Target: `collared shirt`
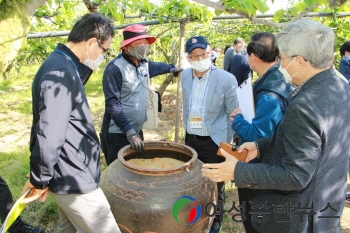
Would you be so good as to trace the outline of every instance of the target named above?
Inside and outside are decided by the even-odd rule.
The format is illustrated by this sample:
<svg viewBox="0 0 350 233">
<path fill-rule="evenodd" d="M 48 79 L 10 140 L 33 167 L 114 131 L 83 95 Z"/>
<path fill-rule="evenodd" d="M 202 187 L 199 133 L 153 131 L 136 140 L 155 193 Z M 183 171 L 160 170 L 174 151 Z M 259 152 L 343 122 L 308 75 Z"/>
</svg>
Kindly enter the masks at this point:
<svg viewBox="0 0 350 233">
<path fill-rule="evenodd" d="M 205 107 L 206 98 L 206 94 L 209 88 L 208 83 L 209 78 L 211 69 L 209 69 L 209 70 L 200 80 L 194 73 L 192 81 L 192 87 L 190 103 L 188 111 L 189 111 L 189 118 L 187 124 L 187 131 L 189 134 L 193 134 L 203 136 L 209 136 L 209 133 L 204 121 L 205 112 L 206 106 Z M 193 117 L 201 117 L 202 119 L 202 128 L 191 128 L 190 125 L 190 118 Z"/>
<path fill-rule="evenodd" d="M 305 81 L 299 86 L 298 85 L 295 89 L 291 94 L 292 98 L 294 98 L 298 93 L 301 88 L 306 82 L 312 78 L 311 76 L 311 78 Z M 337 76 L 338 77 L 345 81 L 345 82 L 347 81 L 345 77 L 335 69 L 333 68 L 334 71 Z"/>
<path fill-rule="evenodd" d="M 295 90 L 291 93 L 291 97 L 293 98 L 297 95 L 301 88 L 309 79 L 305 81 L 301 84 L 302 85 L 296 86 Z"/>
</svg>

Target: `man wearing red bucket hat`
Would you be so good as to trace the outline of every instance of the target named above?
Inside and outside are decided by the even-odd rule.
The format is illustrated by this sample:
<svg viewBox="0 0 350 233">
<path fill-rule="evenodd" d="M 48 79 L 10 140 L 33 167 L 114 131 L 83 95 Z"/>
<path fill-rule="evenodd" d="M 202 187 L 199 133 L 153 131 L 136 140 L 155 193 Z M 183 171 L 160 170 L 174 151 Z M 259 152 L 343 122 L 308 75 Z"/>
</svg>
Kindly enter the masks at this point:
<svg viewBox="0 0 350 233">
<path fill-rule="evenodd" d="M 148 79 L 158 75 L 172 72 L 175 73 L 182 71 L 182 68 L 173 65 L 160 62 L 153 62 L 146 59 L 149 52 L 149 45 L 156 41 L 155 37 L 147 35 L 145 26 L 138 24 L 126 27 L 123 31 L 123 36 L 124 40 L 120 47 L 123 52 L 110 62 L 104 71 L 103 80 L 103 89 L 105 97 L 105 111 L 102 126 L 101 141 L 102 149 L 106 157 L 107 164 L 112 163 L 117 157 L 118 151 L 123 147 L 130 144 L 133 149 L 140 153 L 144 150 L 143 141 L 143 134 L 142 130 L 144 122 L 147 120 L 146 111 L 146 99 L 148 88 Z"/>
</svg>

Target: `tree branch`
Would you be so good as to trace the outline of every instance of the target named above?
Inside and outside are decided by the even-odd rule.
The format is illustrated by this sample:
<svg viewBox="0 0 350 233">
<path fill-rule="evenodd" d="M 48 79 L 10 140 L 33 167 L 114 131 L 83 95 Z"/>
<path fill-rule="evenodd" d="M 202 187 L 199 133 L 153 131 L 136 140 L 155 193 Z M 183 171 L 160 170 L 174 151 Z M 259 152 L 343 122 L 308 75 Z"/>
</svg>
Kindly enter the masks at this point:
<svg viewBox="0 0 350 233">
<path fill-rule="evenodd" d="M 156 44 L 155 47 L 156 45 L 157 50 L 161 52 L 167 61 L 169 62 L 170 59 L 166 51 L 160 46 Z"/>
<path fill-rule="evenodd" d="M 260 19 L 254 16 L 253 15 L 250 19 L 253 23 L 257 24 L 261 24 L 269 26 L 274 27 L 280 28 L 285 26 L 287 24 L 291 22 L 294 22 L 299 20 L 304 17 L 314 9 L 318 7 L 318 6 L 319 5 L 315 4 L 311 6 L 298 14 L 299 15 L 293 18 L 293 19 L 288 22 L 280 23 L 273 22 L 272 20 L 268 20 Z"/>
<path fill-rule="evenodd" d="M 33 16 L 33 15 L 40 6 L 47 2 L 47 0 L 34 0 L 30 1 L 27 5 L 28 6 L 27 11 L 29 16 Z"/>
<path fill-rule="evenodd" d="M 98 9 L 99 5 L 98 3 L 92 2 L 89 0 L 83 0 L 83 1 L 89 12 L 91 12 L 98 13 Z"/>
<path fill-rule="evenodd" d="M 230 14 L 237 14 L 245 18 L 249 19 L 252 23 L 265 25 L 268 26 L 280 28 L 285 26 L 285 25 L 289 23 L 289 22 L 279 23 L 277 23 L 271 20 L 262 19 L 258 18 L 255 16 L 250 16 L 245 12 L 239 11 L 233 8 L 229 9 L 226 8 L 223 2 L 224 1 L 212 2 L 208 0 L 193 0 L 193 2 L 199 3 L 206 6 L 211 7 L 216 10 L 219 10 L 224 11 Z M 304 17 L 314 9 L 319 6 L 317 5 L 319 4 L 313 4 L 312 6 L 299 13 L 298 16 L 294 17 L 290 22 L 295 22 L 296 21 Z M 333 2 L 338 2 L 339 0 L 333 0 Z"/>
<path fill-rule="evenodd" d="M 170 26 L 169 28 L 163 31 L 156 35 L 157 38 L 161 36 L 168 31 L 172 29 Z"/>
<path fill-rule="evenodd" d="M 298 16 L 292 19 L 291 22 L 297 21 L 298 20 L 302 18 L 303 17 L 304 17 L 314 9 L 318 7 L 318 4 L 313 4 L 313 5 L 308 8 L 307 8 L 302 12 L 300 12 Z"/>
<path fill-rule="evenodd" d="M 224 11 L 228 10 L 227 9 L 222 1 L 214 2 L 212 2 L 208 0 L 192 0 L 192 1 L 206 6 L 211 7 L 216 10 Z"/>
</svg>

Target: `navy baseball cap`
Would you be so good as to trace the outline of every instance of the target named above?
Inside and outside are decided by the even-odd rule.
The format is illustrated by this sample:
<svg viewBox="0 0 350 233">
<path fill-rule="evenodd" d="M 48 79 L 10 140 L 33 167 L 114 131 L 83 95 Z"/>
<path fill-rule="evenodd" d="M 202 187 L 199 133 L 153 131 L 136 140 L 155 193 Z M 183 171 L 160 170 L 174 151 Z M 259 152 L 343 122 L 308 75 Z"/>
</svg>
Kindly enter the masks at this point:
<svg viewBox="0 0 350 233">
<path fill-rule="evenodd" d="M 209 44 L 205 37 L 201 36 L 194 36 L 187 40 L 185 47 L 185 52 L 187 53 L 191 53 L 195 48 L 199 48 L 206 49 Z"/>
</svg>

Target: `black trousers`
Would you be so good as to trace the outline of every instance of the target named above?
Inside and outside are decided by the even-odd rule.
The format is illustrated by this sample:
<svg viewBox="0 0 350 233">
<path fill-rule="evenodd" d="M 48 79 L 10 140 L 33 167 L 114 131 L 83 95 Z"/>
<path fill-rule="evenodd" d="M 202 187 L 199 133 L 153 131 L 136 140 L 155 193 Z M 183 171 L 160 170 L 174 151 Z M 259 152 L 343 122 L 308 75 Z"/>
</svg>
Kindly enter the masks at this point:
<svg viewBox="0 0 350 233">
<path fill-rule="evenodd" d="M 197 153 L 198 155 L 198 159 L 202 161 L 204 163 L 220 163 L 225 161 L 226 160 L 222 157 L 217 155 L 218 147 L 214 141 L 210 138 L 202 140 L 195 139 L 194 137 L 189 135 L 190 134 L 186 134 L 185 141 L 185 145 L 192 147 Z M 218 206 L 224 206 L 225 200 L 225 182 L 219 182 L 217 183 L 218 193 Z M 215 221 L 221 221 L 220 219 L 224 216 L 216 215 L 215 217 Z"/>
<path fill-rule="evenodd" d="M 0 175 L 0 218 L 2 223 L 4 222 L 7 216 L 13 205 L 13 200 L 11 192 L 7 184 L 2 178 Z M 8 230 L 8 232 L 12 233 L 16 233 L 21 232 L 25 224 L 25 223 L 19 216 Z"/>
<path fill-rule="evenodd" d="M 243 200 L 245 203 L 246 209 L 246 213 L 241 213 L 244 214 L 246 217 L 246 219 L 243 223 L 246 233 L 259 233 L 252 225 L 252 221 L 250 212 L 252 211 L 251 206 L 252 205 L 251 202 L 253 201 L 254 195 L 255 194 L 254 190 L 246 188 L 238 188 L 238 192 L 239 200 L 240 205 L 243 205 Z"/>
<path fill-rule="evenodd" d="M 113 161 L 117 159 L 118 153 L 121 148 L 130 144 L 127 139 L 126 134 L 122 133 L 114 133 L 104 132 L 102 131 L 100 135 L 101 145 L 102 151 L 104 154 L 106 159 L 107 165 L 110 165 Z M 144 140 L 143 133 L 141 129 L 138 133 L 140 136 L 142 140 Z"/>
</svg>

